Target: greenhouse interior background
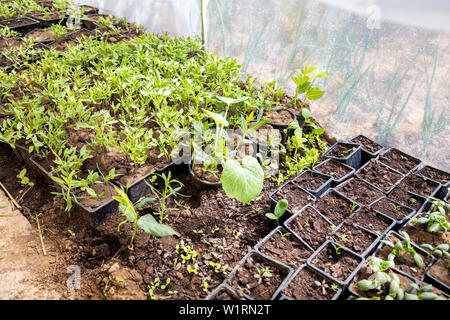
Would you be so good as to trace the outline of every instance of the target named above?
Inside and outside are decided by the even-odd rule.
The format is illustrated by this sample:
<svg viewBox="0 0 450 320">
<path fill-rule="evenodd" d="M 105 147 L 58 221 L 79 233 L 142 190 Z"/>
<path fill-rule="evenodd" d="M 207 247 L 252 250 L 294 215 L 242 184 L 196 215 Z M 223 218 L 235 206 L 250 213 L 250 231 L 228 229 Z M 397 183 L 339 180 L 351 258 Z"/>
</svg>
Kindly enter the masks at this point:
<svg viewBox="0 0 450 320">
<path fill-rule="evenodd" d="M 311 105 L 313 116 L 327 131 L 340 139 L 350 138 L 362 133 L 389 147 L 396 147 L 423 159 L 429 164 L 449 171 L 450 150 L 444 147 L 450 137 L 449 121 L 450 83 L 448 79 L 450 60 L 450 2 L 410 0 L 405 8 L 403 0 L 266 0 L 262 1 L 216 0 L 121 0 L 117 1 L 97 0 L 79 0 L 78 3 L 96 6 L 103 12 L 127 19 L 145 27 L 147 31 L 181 36 L 202 37 L 202 11 L 205 44 L 208 49 L 219 56 L 236 58 L 247 74 L 261 82 L 277 81 L 292 92 L 294 87 L 290 76 L 305 63 L 330 72 L 331 77 L 321 79 L 320 85 L 327 91 L 319 103 Z"/>
</svg>

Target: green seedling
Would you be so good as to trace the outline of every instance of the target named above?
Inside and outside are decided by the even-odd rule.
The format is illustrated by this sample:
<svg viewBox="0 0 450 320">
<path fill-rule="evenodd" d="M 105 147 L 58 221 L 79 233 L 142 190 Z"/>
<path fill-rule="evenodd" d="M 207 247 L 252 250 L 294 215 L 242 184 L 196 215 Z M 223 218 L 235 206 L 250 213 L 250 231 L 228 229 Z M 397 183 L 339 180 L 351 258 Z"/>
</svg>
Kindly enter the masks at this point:
<svg viewBox="0 0 450 320">
<path fill-rule="evenodd" d="M 411 283 L 408 288 L 408 290 L 414 290 L 417 292 L 413 294 L 411 293 L 405 293 L 405 300 L 448 300 L 443 297 L 440 296 L 432 291 L 435 289 L 432 285 L 427 285 L 421 286 L 417 285 L 419 284 Z"/>
<path fill-rule="evenodd" d="M 339 288 L 336 284 L 331 284 L 331 286 L 327 283 L 325 279 L 323 279 L 322 282 L 318 281 L 314 281 L 314 284 L 320 288 L 321 288 L 323 296 L 327 294 L 327 289 L 330 289 L 336 292 L 340 289 Z"/>
<path fill-rule="evenodd" d="M 333 243 L 330 244 L 333 246 L 333 247 L 335 251 L 336 255 L 340 255 L 342 252 L 340 251 L 344 251 L 344 248 L 340 246 L 338 246 Z"/>
<path fill-rule="evenodd" d="M 426 230 L 431 233 L 443 232 L 447 232 L 450 228 L 450 226 L 447 220 L 446 216 L 450 211 L 450 206 L 442 201 L 434 198 L 431 202 L 434 206 L 432 212 L 425 212 L 420 215 L 420 217 L 417 217 L 410 220 L 410 224 L 426 224 Z"/>
<path fill-rule="evenodd" d="M 272 271 L 269 266 L 266 266 L 262 267 L 257 267 L 257 273 L 253 276 L 258 279 L 258 283 L 261 284 L 264 278 L 269 278 L 273 276 Z"/>
<path fill-rule="evenodd" d="M 382 240 L 380 241 L 391 248 L 392 248 L 392 252 L 388 256 L 388 261 L 394 261 L 395 257 L 399 256 L 404 258 L 408 254 L 410 254 L 414 260 L 416 264 L 420 269 L 424 268 L 424 263 L 421 255 L 417 253 L 411 243 L 409 235 L 403 231 L 401 233 L 405 239 L 403 241 L 399 241 L 394 244 L 388 240 Z"/>
<path fill-rule="evenodd" d="M 26 168 L 25 168 L 20 171 L 20 172 L 17 176 L 20 180 L 20 182 L 22 185 L 26 185 L 32 187 L 34 186 L 34 183 L 30 181 L 30 179 L 26 176 L 27 170 Z"/>
<path fill-rule="evenodd" d="M 353 202 L 351 206 L 349 208 L 349 213 L 352 214 L 357 206 L 357 203 L 355 202 Z"/>
<path fill-rule="evenodd" d="M 450 258 L 450 253 L 448 252 L 450 247 L 450 245 L 447 243 L 443 243 L 445 244 L 440 244 L 434 247 L 430 244 L 421 244 L 420 247 L 425 249 L 429 250 L 429 253 L 426 258 L 428 258 L 432 255 L 436 255 L 439 258 L 444 258 L 442 257 Z"/>
<path fill-rule="evenodd" d="M 278 201 L 275 207 L 275 209 L 273 213 L 266 213 L 266 217 L 272 220 L 275 220 L 278 226 L 279 224 L 279 220 L 283 215 L 287 209 L 288 207 L 288 200 L 284 199 Z"/>
</svg>

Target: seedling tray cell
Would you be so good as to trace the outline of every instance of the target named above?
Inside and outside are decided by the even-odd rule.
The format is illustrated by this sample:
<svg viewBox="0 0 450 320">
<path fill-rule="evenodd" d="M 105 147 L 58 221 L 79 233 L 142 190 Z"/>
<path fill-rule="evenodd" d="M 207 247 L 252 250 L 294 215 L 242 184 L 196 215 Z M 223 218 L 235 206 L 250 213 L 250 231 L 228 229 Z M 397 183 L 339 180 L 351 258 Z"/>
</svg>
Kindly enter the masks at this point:
<svg viewBox="0 0 450 320">
<path fill-rule="evenodd" d="M 291 181 L 288 181 L 274 191 L 269 197 L 272 201 L 272 209 L 274 209 L 279 200 L 288 199 L 288 208 L 286 211 L 290 217 L 291 216 L 316 199 L 313 195 L 296 184 Z M 285 213 L 282 218 L 285 220 L 287 215 Z"/>
<path fill-rule="evenodd" d="M 353 168 L 343 163 L 332 159 L 328 159 L 324 161 L 313 167 L 314 171 L 324 174 L 332 176 L 332 181 L 330 187 L 335 187 L 351 177 L 352 177 L 356 170 Z M 334 171 L 338 171 L 336 170 L 340 170 L 344 172 L 337 177 Z"/>
<path fill-rule="evenodd" d="M 341 162 L 357 170 L 360 168 L 362 159 L 361 156 L 361 145 L 359 144 L 341 142 L 337 142 L 326 151 L 323 155 L 326 158 L 333 159 Z M 348 150 L 342 154 L 341 150 Z"/>
<path fill-rule="evenodd" d="M 315 171 L 307 170 L 302 173 L 292 180 L 301 187 L 309 192 L 316 197 L 319 197 L 330 188 L 333 179 L 331 176 L 320 173 Z M 308 186 L 314 186 L 312 188 Z"/>
<path fill-rule="evenodd" d="M 378 212 L 395 220 L 395 224 L 392 229 L 397 232 L 416 212 L 415 210 L 409 207 L 399 203 L 390 199 L 385 196 L 379 199 L 370 205 L 373 210 Z"/>
</svg>

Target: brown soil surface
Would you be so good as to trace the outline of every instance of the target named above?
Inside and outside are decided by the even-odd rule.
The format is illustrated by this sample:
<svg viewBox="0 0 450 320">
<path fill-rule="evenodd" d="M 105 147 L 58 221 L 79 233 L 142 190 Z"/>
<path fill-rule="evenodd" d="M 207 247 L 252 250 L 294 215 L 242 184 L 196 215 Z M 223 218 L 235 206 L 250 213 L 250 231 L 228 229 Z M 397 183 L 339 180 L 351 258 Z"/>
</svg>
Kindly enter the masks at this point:
<svg viewBox="0 0 450 320">
<path fill-rule="evenodd" d="M 295 277 L 291 279 L 289 283 L 285 289 L 281 292 L 288 297 L 295 300 L 331 300 L 336 293 L 331 287 L 333 283 L 341 289 L 337 284 L 329 280 L 310 268 L 306 266 L 302 268 L 302 270 L 297 273 Z M 314 282 L 318 282 L 322 284 L 323 280 L 330 288 L 326 288 L 324 293 L 321 287 Z"/>
<path fill-rule="evenodd" d="M 275 265 L 267 262 L 258 256 L 254 255 L 250 255 L 245 261 L 237 270 L 233 277 L 228 280 L 230 284 L 236 291 L 240 295 L 246 294 L 257 300 L 269 300 L 273 295 L 288 275 L 286 271 Z M 263 277 L 261 283 L 259 283 L 259 279 L 254 276 L 258 274 L 258 270 L 267 267 L 270 269 L 272 276 Z"/>
<path fill-rule="evenodd" d="M 401 174 L 374 160 L 370 160 L 368 164 L 359 170 L 355 175 L 359 178 L 366 181 L 377 188 L 386 193 L 399 181 L 404 177 Z"/>
<path fill-rule="evenodd" d="M 400 204 L 395 203 L 387 198 L 382 198 L 370 207 L 384 214 L 393 218 L 398 221 L 402 220 L 407 216 L 411 214 L 411 210 Z"/>
<path fill-rule="evenodd" d="M 330 242 L 311 260 L 312 265 L 320 269 L 334 278 L 340 281 L 346 281 L 359 264 L 361 261 L 361 259 L 357 257 L 342 249 L 339 250 L 339 254 L 337 254 L 335 249 Z"/>
<path fill-rule="evenodd" d="M 363 207 L 354 214 L 350 219 L 353 222 L 373 232 L 378 233 L 383 233 L 389 229 L 392 225 L 393 221 L 386 217 L 378 213 L 367 207 Z"/>
<path fill-rule="evenodd" d="M 351 168 L 346 166 L 338 161 L 334 160 L 330 160 L 322 163 L 318 165 L 313 169 L 315 170 L 322 173 L 332 176 L 335 180 L 338 180 L 342 178 L 351 172 L 352 170 Z"/>
<path fill-rule="evenodd" d="M 283 235 L 278 232 L 273 233 L 271 237 L 264 242 L 258 249 L 262 253 L 272 258 L 289 266 L 295 270 L 305 263 L 306 261 L 313 252 L 309 249 L 300 241 L 292 234 L 287 232 L 287 231 L 283 229 L 279 231 L 282 231 Z"/>
<path fill-rule="evenodd" d="M 69 46 L 73 46 L 77 45 L 77 42 L 71 39 L 66 37 L 63 37 L 56 40 L 56 41 L 49 45 L 50 48 L 54 48 L 55 50 L 63 52 L 67 51 Z"/>
<path fill-rule="evenodd" d="M 402 152 L 395 149 L 391 149 L 379 155 L 378 160 L 383 163 L 396 170 L 403 174 L 407 174 L 408 173 L 415 168 L 416 168 L 420 161 Z"/>
<path fill-rule="evenodd" d="M 439 184 L 414 174 L 410 174 L 403 179 L 398 185 L 399 188 L 418 194 L 424 197 L 428 197 L 432 195 L 436 190 L 439 186 Z"/>
<path fill-rule="evenodd" d="M 356 151 L 356 147 L 351 147 L 344 144 L 338 144 L 326 155 L 329 156 L 337 158 L 348 158 L 352 152 Z"/>
<path fill-rule="evenodd" d="M 49 29 L 35 29 L 27 34 L 26 37 L 29 38 L 30 38 L 36 41 L 43 42 L 50 42 L 55 41 L 56 38 L 54 34 L 53 30 Z"/>
<path fill-rule="evenodd" d="M 12 28 L 24 26 L 31 24 L 32 24 L 36 23 L 27 18 L 16 18 L 9 21 L 4 21 L 1 23 L 10 28 Z"/>
<path fill-rule="evenodd" d="M 304 191 L 299 188 L 296 184 L 291 183 L 287 183 L 284 187 L 281 188 L 278 192 L 273 195 L 274 200 L 279 201 L 285 198 L 288 202 L 288 209 L 293 215 L 300 210 L 314 199 Z"/>
<path fill-rule="evenodd" d="M 341 245 L 346 247 L 355 252 L 361 255 L 367 254 L 366 250 L 377 240 L 377 236 L 366 231 L 352 223 L 352 221 L 345 221 L 334 233 L 330 235 L 333 241 Z"/>
<path fill-rule="evenodd" d="M 265 118 L 272 121 L 270 123 L 281 125 L 286 125 L 292 123 L 295 119 L 291 113 L 286 110 L 280 110 L 274 111 L 272 110 Z"/>
<path fill-rule="evenodd" d="M 219 172 L 204 171 L 203 169 L 203 165 L 199 164 L 195 164 L 193 168 L 193 173 L 200 179 L 209 182 L 215 183 L 219 183 L 220 182 L 221 174 L 221 168 L 219 168 L 215 169 Z"/>
<path fill-rule="evenodd" d="M 383 196 L 383 193 L 380 192 L 371 187 L 367 183 L 356 177 L 354 177 L 337 187 L 337 190 L 342 193 L 349 198 L 363 205 L 368 205 Z"/>
<path fill-rule="evenodd" d="M 95 198 L 91 197 L 88 193 L 80 190 L 76 190 L 73 192 L 76 197 L 81 199 L 77 200 L 89 210 L 93 210 L 110 201 L 112 197 L 118 195 L 113 186 L 107 183 L 97 183 L 90 186 L 95 192 L 99 198 Z"/>
<path fill-rule="evenodd" d="M 411 208 L 418 211 L 425 201 L 424 199 L 414 195 L 409 194 L 408 192 L 402 189 L 398 186 L 397 186 L 389 193 L 388 198 L 393 200 L 399 203 Z"/>
<path fill-rule="evenodd" d="M 441 231 L 436 233 L 427 232 L 427 224 L 415 224 L 411 223 L 406 225 L 401 230 L 405 232 L 410 236 L 411 240 L 418 245 L 425 244 L 430 244 L 434 247 L 440 244 L 446 243 L 450 243 L 450 233 L 445 231 L 445 233 Z"/>
<path fill-rule="evenodd" d="M 444 184 L 450 181 L 450 174 L 433 168 L 431 167 L 425 167 L 419 171 L 421 172 L 417 173 L 423 176 L 427 177 L 442 184 Z"/>
<path fill-rule="evenodd" d="M 361 144 L 363 148 L 371 153 L 375 153 L 382 149 L 383 147 L 370 139 L 366 138 L 366 137 L 361 136 L 353 140 L 353 142 L 356 143 Z"/>
<path fill-rule="evenodd" d="M 450 263 L 450 259 L 444 259 L 446 258 L 442 259 L 441 259 L 431 267 L 429 271 L 432 277 L 450 287 L 450 268 L 448 267 Z"/>
<path fill-rule="evenodd" d="M 297 215 L 287 226 L 308 244 L 312 249 L 317 250 L 326 240 L 328 235 L 332 232 L 330 228 L 333 225 L 324 218 L 315 210 L 311 207 L 307 207 Z"/>
<path fill-rule="evenodd" d="M 318 173 L 311 171 L 306 171 L 292 181 L 296 183 L 308 191 L 315 191 L 325 184 L 329 179 L 329 178 Z"/>
<path fill-rule="evenodd" d="M 336 226 L 343 222 L 346 218 L 350 216 L 352 212 L 358 209 L 357 205 L 351 213 L 352 203 L 352 202 L 347 199 L 343 197 L 335 191 L 330 189 L 320 198 L 315 201 L 313 205 L 318 211 L 322 214 Z"/>
<path fill-rule="evenodd" d="M 18 38 L 9 38 L 5 39 L 0 39 L 0 52 L 4 52 L 9 51 L 9 50 L 18 48 L 22 46 L 22 40 Z"/>
</svg>

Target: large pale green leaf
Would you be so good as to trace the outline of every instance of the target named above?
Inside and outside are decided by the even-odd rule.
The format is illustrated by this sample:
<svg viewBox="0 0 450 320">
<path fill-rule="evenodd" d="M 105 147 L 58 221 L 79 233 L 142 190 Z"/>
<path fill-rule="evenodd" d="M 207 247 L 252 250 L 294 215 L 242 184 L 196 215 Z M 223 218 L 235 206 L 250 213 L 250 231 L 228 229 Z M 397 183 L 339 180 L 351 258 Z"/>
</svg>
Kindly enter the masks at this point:
<svg viewBox="0 0 450 320">
<path fill-rule="evenodd" d="M 251 156 L 247 156 L 242 159 L 242 164 L 233 159 L 229 159 L 225 162 L 221 178 L 222 186 L 227 195 L 231 198 L 235 198 L 241 202 L 248 203 L 258 196 L 262 190 L 263 186 L 264 174 L 263 170 L 257 160 Z"/>
<path fill-rule="evenodd" d="M 239 103 L 244 101 L 250 98 L 248 97 L 243 97 L 235 99 L 233 98 L 223 97 L 219 97 L 217 98 L 226 104 L 229 105 Z"/>
<path fill-rule="evenodd" d="M 218 125 L 222 125 L 225 127 L 227 127 L 229 125 L 227 120 L 220 114 L 212 112 L 213 111 L 204 110 Z"/>
<path fill-rule="evenodd" d="M 163 237 L 172 235 L 176 234 L 174 230 L 169 226 L 162 224 L 158 223 L 154 217 L 150 214 L 147 214 L 141 217 L 140 217 L 137 223 L 140 228 L 141 228 L 148 234 L 159 237 Z"/>
</svg>

